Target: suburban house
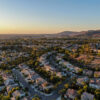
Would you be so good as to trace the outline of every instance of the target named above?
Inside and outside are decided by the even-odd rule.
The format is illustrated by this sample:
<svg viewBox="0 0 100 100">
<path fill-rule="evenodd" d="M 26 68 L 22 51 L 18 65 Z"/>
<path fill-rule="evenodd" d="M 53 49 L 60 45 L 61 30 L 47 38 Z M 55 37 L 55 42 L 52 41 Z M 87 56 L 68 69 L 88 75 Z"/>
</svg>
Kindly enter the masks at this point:
<svg viewBox="0 0 100 100">
<path fill-rule="evenodd" d="M 82 78 L 77 78 L 77 85 L 83 85 L 84 83 L 88 83 L 89 82 L 89 78 L 87 77 L 80 77 Z"/>
<path fill-rule="evenodd" d="M 81 100 L 94 100 L 94 95 L 90 94 L 91 93 L 84 92 L 81 96 Z"/>
<path fill-rule="evenodd" d="M 96 78 L 98 79 L 93 79 L 95 78 L 91 79 L 90 78 L 89 86 L 96 89 L 100 89 L 100 79 Z"/>
<path fill-rule="evenodd" d="M 73 89 L 68 89 L 65 95 L 63 96 L 68 100 L 75 100 L 75 99 L 78 95 L 77 91 Z"/>
</svg>

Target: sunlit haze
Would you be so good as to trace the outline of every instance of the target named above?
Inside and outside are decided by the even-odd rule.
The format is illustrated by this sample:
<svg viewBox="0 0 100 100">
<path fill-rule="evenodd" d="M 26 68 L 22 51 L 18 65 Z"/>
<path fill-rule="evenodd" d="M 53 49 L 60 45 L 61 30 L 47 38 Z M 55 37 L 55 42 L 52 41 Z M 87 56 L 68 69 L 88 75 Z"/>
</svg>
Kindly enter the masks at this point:
<svg viewBox="0 0 100 100">
<path fill-rule="evenodd" d="M 100 29 L 100 0 L 0 0 L 0 33 L 3 34 L 12 34 L 16 33 L 21 34 L 29 33 L 29 34 L 51 33 L 55 33 L 63 31 L 78 31 L 89 30 L 93 30 Z"/>
</svg>

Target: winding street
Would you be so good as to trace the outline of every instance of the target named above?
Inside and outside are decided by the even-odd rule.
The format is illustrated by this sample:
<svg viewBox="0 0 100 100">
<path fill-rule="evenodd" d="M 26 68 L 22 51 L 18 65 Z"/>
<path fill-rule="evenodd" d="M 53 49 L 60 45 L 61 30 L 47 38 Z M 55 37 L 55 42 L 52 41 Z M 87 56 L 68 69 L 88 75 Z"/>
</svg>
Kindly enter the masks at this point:
<svg viewBox="0 0 100 100">
<path fill-rule="evenodd" d="M 35 89 L 31 87 L 31 85 L 27 82 L 26 81 L 24 77 L 19 70 L 15 69 L 12 70 L 12 71 L 15 76 L 17 77 L 18 81 L 22 84 L 24 88 L 28 88 L 28 93 L 30 94 L 31 100 L 34 95 L 38 95 L 41 99 L 42 100 L 59 100 L 57 99 L 62 96 L 59 94 L 59 90 L 63 89 L 64 88 L 64 84 L 68 83 L 70 78 L 68 78 L 70 77 L 66 78 L 66 80 L 61 83 L 63 84 L 61 84 L 53 91 L 51 95 L 46 95 L 38 91 L 35 91 Z M 49 56 L 51 57 L 48 59 L 52 66 L 56 67 L 56 65 L 53 59 L 53 56 Z"/>
<path fill-rule="evenodd" d="M 59 92 L 58 94 L 59 90 L 61 90 L 63 88 L 65 83 L 69 81 L 68 80 L 67 78 L 61 85 L 59 85 L 57 89 L 53 91 L 52 95 L 48 96 L 44 95 L 39 92 L 35 91 L 30 85 L 30 84 L 26 82 L 26 81 L 20 72 L 20 70 L 19 72 L 16 68 L 15 70 L 12 70 L 12 71 L 17 78 L 19 82 L 23 85 L 24 88 L 28 88 L 28 91 L 31 97 L 35 96 L 33 95 L 37 95 L 43 100 L 57 100 L 60 96 Z"/>
</svg>

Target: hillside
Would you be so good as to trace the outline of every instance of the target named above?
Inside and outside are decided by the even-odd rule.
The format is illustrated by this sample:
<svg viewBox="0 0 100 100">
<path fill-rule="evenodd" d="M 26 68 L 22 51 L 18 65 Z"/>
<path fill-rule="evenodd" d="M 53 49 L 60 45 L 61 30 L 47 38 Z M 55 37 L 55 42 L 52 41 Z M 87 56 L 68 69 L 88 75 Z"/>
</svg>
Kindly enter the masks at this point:
<svg viewBox="0 0 100 100">
<path fill-rule="evenodd" d="M 85 31 L 77 32 L 69 31 L 65 31 L 57 34 L 60 36 L 65 36 L 72 37 L 76 36 L 81 37 L 79 36 L 83 37 L 81 36 L 86 37 L 100 37 L 100 30 L 88 30 L 90 31 Z"/>
<path fill-rule="evenodd" d="M 14 38 L 12 39 L 19 38 L 20 36 L 20 38 L 24 37 L 25 39 L 25 37 L 36 38 L 50 38 L 63 37 L 92 37 L 96 38 L 96 37 L 100 38 L 100 30 L 90 30 L 88 31 L 75 32 L 73 31 L 66 31 L 58 33 L 50 34 L 0 34 L 0 39 L 7 39 Z"/>
</svg>

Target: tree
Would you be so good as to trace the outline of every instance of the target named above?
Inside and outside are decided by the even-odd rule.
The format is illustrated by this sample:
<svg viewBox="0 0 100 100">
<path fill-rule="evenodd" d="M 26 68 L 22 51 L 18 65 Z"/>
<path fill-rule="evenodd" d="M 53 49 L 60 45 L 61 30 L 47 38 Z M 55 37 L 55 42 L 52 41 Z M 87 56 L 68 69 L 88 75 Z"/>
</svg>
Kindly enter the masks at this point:
<svg viewBox="0 0 100 100">
<path fill-rule="evenodd" d="M 69 84 L 66 84 L 64 86 L 67 90 L 69 86 Z"/>
<path fill-rule="evenodd" d="M 97 100 L 99 100 L 100 98 L 100 89 L 96 89 L 95 92 L 95 93 Z"/>
<path fill-rule="evenodd" d="M 3 96 L 1 100 L 10 100 L 10 96 Z"/>
<path fill-rule="evenodd" d="M 42 100 L 37 96 L 39 95 L 35 95 L 32 99 L 33 100 Z"/>
<path fill-rule="evenodd" d="M 76 92 L 80 95 L 81 95 L 83 91 L 83 89 L 80 89 Z"/>
<path fill-rule="evenodd" d="M 86 85 L 83 87 L 84 91 L 87 91 L 88 86 Z"/>
</svg>

